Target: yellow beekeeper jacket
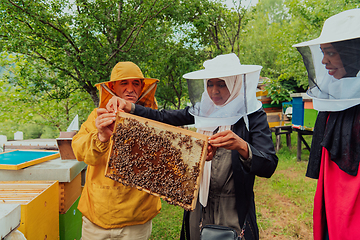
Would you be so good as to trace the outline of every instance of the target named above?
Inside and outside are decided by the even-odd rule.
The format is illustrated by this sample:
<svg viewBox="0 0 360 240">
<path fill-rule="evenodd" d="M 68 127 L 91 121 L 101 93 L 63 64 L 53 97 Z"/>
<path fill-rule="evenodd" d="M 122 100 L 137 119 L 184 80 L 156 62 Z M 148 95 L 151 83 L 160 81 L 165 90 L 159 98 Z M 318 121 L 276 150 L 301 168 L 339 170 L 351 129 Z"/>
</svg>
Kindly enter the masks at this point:
<svg viewBox="0 0 360 240">
<path fill-rule="evenodd" d="M 155 217 L 160 211 L 161 207 L 161 203 L 159 198 L 142 191 L 124 185 L 109 178 L 105 177 L 105 170 L 109 154 L 112 138 L 108 142 L 104 143 L 99 140 L 97 136 L 98 132 L 94 122 L 97 116 L 96 108 L 94 109 L 86 121 L 82 125 L 78 133 L 73 137 L 72 146 L 76 157 L 78 161 L 83 161 L 88 165 L 85 185 L 77 208 L 93 223 L 105 229 L 118 228 L 133 225 L 143 224 Z M 139 104 L 153 107 L 157 107 L 156 101 L 154 97 L 155 88 L 149 86 L 156 84 L 158 80 L 144 78 L 145 86 L 140 97 L 143 93 L 152 94 L 154 101 L 149 106 L 149 98 L 147 95 L 147 100 L 148 104 Z M 96 84 L 100 92 L 100 107 L 104 107 L 109 98 L 108 93 L 102 84 Z M 110 81 L 115 81 L 120 79 L 113 79 L 113 75 Z M 149 92 L 149 87 L 153 89 Z"/>
</svg>

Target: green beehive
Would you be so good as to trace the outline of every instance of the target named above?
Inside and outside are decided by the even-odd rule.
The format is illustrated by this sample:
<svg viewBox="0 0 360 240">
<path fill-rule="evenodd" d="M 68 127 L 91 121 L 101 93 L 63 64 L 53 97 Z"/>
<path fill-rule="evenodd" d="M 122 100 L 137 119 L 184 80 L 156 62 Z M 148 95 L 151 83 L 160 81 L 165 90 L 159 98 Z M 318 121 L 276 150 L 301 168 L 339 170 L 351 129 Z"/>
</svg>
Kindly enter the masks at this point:
<svg viewBox="0 0 360 240">
<path fill-rule="evenodd" d="M 80 197 L 75 201 L 75 202 L 67 211 L 67 212 L 63 214 L 59 214 L 59 226 L 60 240 L 67 240 L 69 239 L 74 240 L 78 240 L 81 238 L 82 220 L 82 215 L 80 211 L 77 208 Z"/>
</svg>

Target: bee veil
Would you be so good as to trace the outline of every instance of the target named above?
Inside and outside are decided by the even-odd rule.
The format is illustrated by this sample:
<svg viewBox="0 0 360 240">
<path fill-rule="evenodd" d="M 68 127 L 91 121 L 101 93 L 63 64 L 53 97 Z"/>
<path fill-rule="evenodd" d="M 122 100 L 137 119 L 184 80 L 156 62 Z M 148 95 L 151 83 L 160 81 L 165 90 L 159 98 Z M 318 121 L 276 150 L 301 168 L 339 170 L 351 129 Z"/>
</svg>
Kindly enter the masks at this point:
<svg viewBox="0 0 360 240">
<path fill-rule="evenodd" d="M 309 87 L 307 94 L 313 99 L 314 109 L 321 111 L 341 111 L 347 109 L 360 103 L 360 76 L 359 72 L 360 68 L 360 9 L 353 9 L 342 12 L 327 19 L 324 24 L 321 34 L 318 38 L 305 42 L 294 45 L 302 55 L 308 73 Z"/>
<path fill-rule="evenodd" d="M 260 109 L 262 105 L 256 98 L 256 89 L 262 67 L 257 65 L 241 65 L 238 57 L 233 53 L 230 54 L 220 55 L 210 60 L 205 61 L 203 65 L 205 69 L 200 70 L 188 73 L 183 76 L 188 81 L 189 96 L 193 105 L 189 111 L 195 118 L 195 127 L 210 131 L 212 131 L 219 126 L 230 125 L 234 124 L 243 117 L 247 127 L 248 125 L 247 115 Z M 207 91 L 207 80 L 217 78 L 225 81 L 226 86 L 230 92 L 230 96 L 224 104 L 220 105 L 216 105 L 211 99 Z"/>
</svg>

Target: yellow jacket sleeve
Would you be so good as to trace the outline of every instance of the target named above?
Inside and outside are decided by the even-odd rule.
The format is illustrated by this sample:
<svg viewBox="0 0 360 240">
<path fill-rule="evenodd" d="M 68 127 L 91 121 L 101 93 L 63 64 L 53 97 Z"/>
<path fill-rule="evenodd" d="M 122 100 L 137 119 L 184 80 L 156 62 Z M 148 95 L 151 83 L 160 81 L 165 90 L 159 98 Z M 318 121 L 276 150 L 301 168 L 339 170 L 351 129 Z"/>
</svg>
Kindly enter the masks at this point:
<svg viewBox="0 0 360 240">
<path fill-rule="evenodd" d="M 80 130 L 73 138 L 72 143 L 72 147 L 75 155 L 78 161 L 84 161 L 86 164 L 94 166 L 101 163 L 101 160 L 104 155 L 109 154 L 110 141 L 103 143 L 98 138 L 98 131 L 95 125 L 95 120 L 97 116 L 96 108 L 94 109 L 86 121 L 82 125 Z"/>
<path fill-rule="evenodd" d="M 111 139 L 106 143 L 102 143 L 98 138 L 98 133 L 95 122 L 97 115 L 96 109 L 89 115 L 87 121 L 83 123 L 79 132 L 73 137 L 72 146 L 76 157 L 79 161 L 83 161 L 88 164 L 86 176 L 86 180 L 78 206 L 78 208 L 90 221 L 103 228 L 107 229 L 142 224 L 148 221 L 157 215 L 161 208 L 161 203 L 159 197 L 153 196 L 130 186 L 126 186 L 105 176 L 105 172 L 108 158 L 110 153 Z"/>
</svg>

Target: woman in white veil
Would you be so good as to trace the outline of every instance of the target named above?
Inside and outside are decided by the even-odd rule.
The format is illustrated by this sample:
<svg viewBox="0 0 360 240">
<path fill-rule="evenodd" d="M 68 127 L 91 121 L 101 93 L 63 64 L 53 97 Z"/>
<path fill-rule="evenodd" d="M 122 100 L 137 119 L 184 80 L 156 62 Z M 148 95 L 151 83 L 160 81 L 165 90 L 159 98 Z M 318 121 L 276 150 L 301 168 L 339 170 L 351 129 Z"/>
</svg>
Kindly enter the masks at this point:
<svg viewBox="0 0 360 240">
<path fill-rule="evenodd" d="M 314 130 L 307 172 L 307 177 L 317 178 L 318 182 L 314 202 L 314 240 L 337 239 L 360 239 L 360 176 L 359 172 L 360 152 L 360 78 L 359 74 L 360 66 L 360 9 L 354 9 L 345 11 L 331 17 L 325 21 L 320 37 L 313 40 L 294 45 L 303 56 L 304 62 L 309 74 L 309 86 L 308 95 L 313 98 L 314 108 L 319 111 Z"/>
<path fill-rule="evenodd" d="M 204 170 L 197 206 L 193 212 L 184 211 L 184 218 L 181 239 L 188 239 L 195 240 L 200 239 L 200 225 L 215 224 L 229 227 L 244 235 L 246 240 L 259 240 L 259 232 L 257 228 L 253 187 L 255 176 L 269 177 L 274 173 L 278 161 L 272 140 L 272 136 L 269 127 L 266 114 L 262 108 L 262 104 L 256 98 L 256 90 L 262 66 L 252 65 L 241 65 L 237 56 L 233 53 L 218 56 L 204 62 L 204 69 L 186 74 L 182 77 L 188 79 L 189 92 L 201 92 L 201 101 L 196 103 L 191 107 L 179 110 L 164 110 L 158 111 L 125 102 L 115 98 L 113 103 L 109 103 L 109 110 L 113 109 L 120 105 L 120 109 L 144 117 L 174 125 L 182 125 L 195 124 L 197 131 L 211 136 L 209 142 L 213 149 L 217 149 L 211 161 L 207 161 Z M 198 80 L 204 84 L 194 84 L 202 87 L 202 91 L 194 91 L 193 84 Z"/>
</svg>

